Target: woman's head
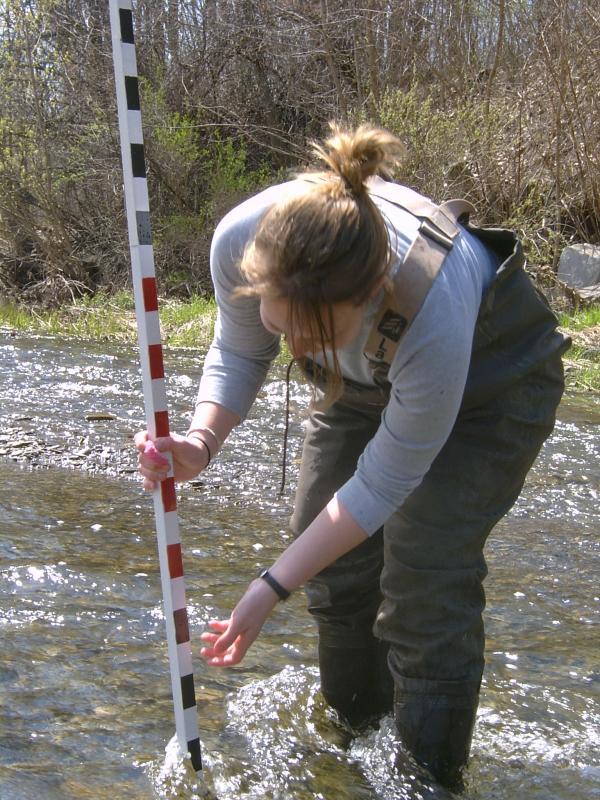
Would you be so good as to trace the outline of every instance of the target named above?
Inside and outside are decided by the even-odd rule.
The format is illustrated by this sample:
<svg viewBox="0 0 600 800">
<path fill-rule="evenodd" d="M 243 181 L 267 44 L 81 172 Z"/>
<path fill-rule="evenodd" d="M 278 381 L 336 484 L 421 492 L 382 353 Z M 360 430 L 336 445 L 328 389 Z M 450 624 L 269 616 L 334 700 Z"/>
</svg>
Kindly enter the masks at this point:
<svg viewBox="0 0 600 800">
<path fill-rule="evenodd" d="M 396 138 L 382 130 L 365 125 L 349 133 L 332 124 L 332 136 L 323 144 L 313 144 L 313 152 L 324 166 L 324 170 L 304 173 L 297 177 L 304 185 L 270 208 L 259 223 L 254 240 L 247 248 L 240 267 L 248 283 L 247 293 L 259 295 L 269 309 L 262 319 L 266 324 L 275 313 L 282 325 L 272 326 L 285 333 L 289 341 L 306 340 L 306 353 L 331 352 L 333 363 L 326 366 L 340 377 L 334 350 L 346 343 L 348 320 L 355 325 L 354 309 L 360 309 L 385 281 L 390 261 L 390 248 L 384 219 L 370 197 L 365 182 L 373 175 L 386 173 L 402 154 L 402 145 Z"/>
</svg>

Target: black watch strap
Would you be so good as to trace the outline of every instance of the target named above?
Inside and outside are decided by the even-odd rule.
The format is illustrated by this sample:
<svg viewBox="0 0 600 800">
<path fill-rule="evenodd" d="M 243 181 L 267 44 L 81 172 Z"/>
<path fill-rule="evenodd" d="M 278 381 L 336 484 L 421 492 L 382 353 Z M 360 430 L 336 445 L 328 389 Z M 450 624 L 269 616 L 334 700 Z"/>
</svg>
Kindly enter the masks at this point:
<svg viewBox="0 0 600 800">
<path fill-rule="evenodd" d="M 262 569 L 258 577 L 266 582 L 275 592 L 279 597 L 281 601 L 288 599 L 291 593 L 281 585 L 271 574 L 268 569 Z"/>
</svg>

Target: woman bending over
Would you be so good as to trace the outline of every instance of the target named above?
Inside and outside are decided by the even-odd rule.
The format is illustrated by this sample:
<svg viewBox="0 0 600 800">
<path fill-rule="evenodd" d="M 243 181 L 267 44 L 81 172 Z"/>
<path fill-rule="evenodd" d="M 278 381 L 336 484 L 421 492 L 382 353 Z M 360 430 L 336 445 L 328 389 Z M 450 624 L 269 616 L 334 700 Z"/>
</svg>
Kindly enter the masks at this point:
<svg viewBox="0 0 600 800">
<path fill-rule="evenodd" d="M 552 429 L 563 386 L 561 355 L 569 344 L 556 330 L 556 320 L 527 277 L 521 247 L 510 231 L 471 228 L 463 205 L 438 206 L 410 190 L 382 179 L 401 155 L 401 143 L 386 131 L 366 126 L 349 133 L 334 127 L 330 140 L 313 149 L 323 168 L 265 190 L 232 210 L 217 226 L 211 250 L 211 269 L 219 311 L 214 339 L 206 359 L 195 412 L 187 435 L 156 440 L 157 449 L 172 451 L 176 481 L 194 478 L 216 454 L 230 431 L 246 417 L 283 337 L 315 385 L 291 525 L 296 538 L 264 576 L 253 580 L 227 621 L 213 621 L 202 652 L 210 665 L 229 666 L 240 662 L 279 599 L 303 585 L 318 629 L 321 687 L 326 700 L 355 728 L 393 710 L 402 745 L 442 783 L 456 787 L 468 756 L 484 664 L 484 544 L 493 527 L 515 503 L 533 461 Z M 144 453 L 147 433 L 136 436 L 145 488 L 152 489 L 166 476 L 166 467 Z"/>
</svg>

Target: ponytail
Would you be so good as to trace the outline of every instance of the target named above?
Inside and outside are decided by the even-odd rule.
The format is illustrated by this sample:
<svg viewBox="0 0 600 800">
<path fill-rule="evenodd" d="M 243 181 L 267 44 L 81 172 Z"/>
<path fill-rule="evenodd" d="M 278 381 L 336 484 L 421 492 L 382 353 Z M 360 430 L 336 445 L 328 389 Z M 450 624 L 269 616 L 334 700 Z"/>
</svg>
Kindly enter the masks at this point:
<svg viewBox="0 0 600 800">
<path fill-rule="evenodd" d="M 387 131 L 366 125 L 362 125 L 353 132 L 345 131 L 335 123 L 329 123 L 333 135 L 323 143 L 312 142 L 312 151 L 316 158 L 324 163 L 332 177 L 336 176 L 343 183 L 347 190 L 357 196 L 367 192 L 365 184 L 368 178 L 377 175 L 389 178 L 394 167 L 404 155 L 404 147 L 398 139 Z"/>
</svg>

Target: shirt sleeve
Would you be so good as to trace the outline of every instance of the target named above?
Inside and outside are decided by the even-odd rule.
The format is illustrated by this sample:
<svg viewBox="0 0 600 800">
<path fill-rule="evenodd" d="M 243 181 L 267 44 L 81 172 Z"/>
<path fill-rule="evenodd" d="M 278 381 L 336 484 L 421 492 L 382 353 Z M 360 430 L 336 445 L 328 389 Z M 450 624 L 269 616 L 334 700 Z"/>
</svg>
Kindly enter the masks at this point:
<svg viewBox="0 0 600 800">
<path fill-rule="evenodd" d="M 213 341 L 206 356 L 196 403 L 210 401 L 221 405 L 245 419 L 267 374 L 270 364 L 279 352 L 280 338 L 267 331 L 261 323 L 258 297 L 233 297 L 234 290 L 244 282 L 239 267 L 246 244 L 253 238 L 258 220 L 267 206 L 255 199 L 226 216 L 216 229 L 211 246 L 210 263 L 218 310 Z"/>
</svg>

